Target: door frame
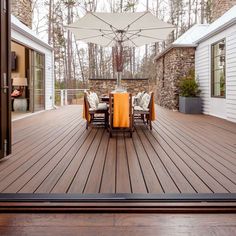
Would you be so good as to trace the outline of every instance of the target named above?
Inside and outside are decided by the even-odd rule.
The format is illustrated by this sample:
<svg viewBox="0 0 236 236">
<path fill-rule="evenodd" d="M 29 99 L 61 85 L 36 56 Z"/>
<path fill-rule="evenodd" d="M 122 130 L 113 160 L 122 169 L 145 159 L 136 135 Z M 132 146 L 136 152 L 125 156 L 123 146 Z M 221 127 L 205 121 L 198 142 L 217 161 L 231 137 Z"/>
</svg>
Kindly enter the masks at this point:
<svg viewBox="0 0 236 236">
<path fill-rule="evenodd" d="M 0 70 L 1 78 L 0 85 L 1 89 L 0 94 L 0 107 L 1 105 L 0 114 L 0 124 L 1 128 L 0 141 L 0 158 L 2 158 L 10 154 L 11 154 L 11 26 L 10 1 L 0 0 L 0 9 L 1 13 L 0 20 Z"/>
</svg>

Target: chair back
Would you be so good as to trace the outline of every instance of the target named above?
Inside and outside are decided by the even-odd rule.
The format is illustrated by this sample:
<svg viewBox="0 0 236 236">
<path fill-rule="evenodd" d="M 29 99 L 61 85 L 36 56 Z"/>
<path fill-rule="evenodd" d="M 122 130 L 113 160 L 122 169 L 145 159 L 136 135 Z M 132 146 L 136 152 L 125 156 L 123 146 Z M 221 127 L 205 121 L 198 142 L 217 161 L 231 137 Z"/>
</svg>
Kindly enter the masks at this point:
<svg viewBox="0 0 236 236">
<path fill-rule="evenodd" d="M 113 126 L 113 122 L 114 106 L 114 94 L 110 93 L 109 96 L 109 107 L 110 121 L 111 129 Z M 133 94 L 129 93 L 129 118 L 130 128 L 134 127 L 133 126 L 132 110 L 132 95 Z"/>
<path fill-rule="evenodd" d="M 150 100 L 148 108 L 149 108 L 149 113 L 152 118 L 152 107 L 154 96 L 154 92 L 150 92 Z"/>
<path fill-rule="evenodd" d="M 89 109 L 90 107 L 87 96 L 87 95 L 86 91 L 84 94 L 84 110 L 85 114 L 84 114 L 87 121 L 89 118 Z"/>
</svg>

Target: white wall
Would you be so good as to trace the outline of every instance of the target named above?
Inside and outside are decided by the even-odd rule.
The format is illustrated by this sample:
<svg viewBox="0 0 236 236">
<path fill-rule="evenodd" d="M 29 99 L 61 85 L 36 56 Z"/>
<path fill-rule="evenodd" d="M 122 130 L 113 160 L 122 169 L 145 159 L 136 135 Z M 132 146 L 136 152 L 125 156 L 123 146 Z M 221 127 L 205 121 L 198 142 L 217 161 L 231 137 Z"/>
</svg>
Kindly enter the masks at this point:
<svg viewBox="0 0 236 236">
<path fill-rule="evenodd" d="M 223 118 L 231 121 L 236 122 L 236 25 L 234 25 L 229 28 L 199 44 L 196 51 L 196 57 L 195 68 L 197 77 L 199 81 L 203 103 L 203 113 L 208 114 Z M 226 39 L 226 98 L 212 98 L 211 95 L 211 45 L 224 38 Z"/>
<path fill-rule="evenodd" d="M 12 40 L 22 44 L 27 47 L 31 49 L 33 49 L 45 55 L 45 109 L 48 110 L 53 108 L 54 102 L 54 86 L 53 73 L 54 69 L 53 64 L 53 51 L 43 46 L 26 36 L 21 33 L 17 32 L 16 30 L 12 29 L 11 36 Z"/>
</svg>

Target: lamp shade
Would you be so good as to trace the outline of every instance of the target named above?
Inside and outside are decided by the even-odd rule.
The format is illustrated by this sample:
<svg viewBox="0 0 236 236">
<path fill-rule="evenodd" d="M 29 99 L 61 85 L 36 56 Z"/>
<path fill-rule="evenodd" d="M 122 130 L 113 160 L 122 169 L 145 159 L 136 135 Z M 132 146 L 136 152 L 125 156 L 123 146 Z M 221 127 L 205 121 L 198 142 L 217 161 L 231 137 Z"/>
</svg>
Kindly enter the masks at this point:
<svg viewBox="0 0 236 236">
<path fill-rule="evenodd" d="M 13 79 L 13 86 L 27 86 L 27 78 L 23 78 L 17 77 Z"/>
</svg>

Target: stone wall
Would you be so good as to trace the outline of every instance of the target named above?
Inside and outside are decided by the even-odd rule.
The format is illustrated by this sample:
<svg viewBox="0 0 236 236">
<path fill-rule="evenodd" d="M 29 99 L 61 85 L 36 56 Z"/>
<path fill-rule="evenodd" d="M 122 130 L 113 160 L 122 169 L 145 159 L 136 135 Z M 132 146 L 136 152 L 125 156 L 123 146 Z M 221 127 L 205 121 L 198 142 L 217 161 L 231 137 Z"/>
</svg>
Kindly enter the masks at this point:
<svg viewBox="0 0 236 236">
<path fill-rule="evenodd" d="M 132 93 L 134 95 L 141 91 L 148 91 L 146 92 L 152 91 L 153 85 L 154 84 L 150 83 L 149 79 L 122 79 L 121 83 L 123 87 L 125 87 L 126 88 L 128 92 Z M 89 88 L 91 91 L 95 91 L 100 97 L 103 94 L 110 94 L 108 93 L 114 90 L 117 83 L 116 79 L 90 79 L 89 82 Z"/>
<path fill-rule="evenodd" d="M 191 68 L 194 68 L 195 60 L 195 48 L 173 48 L 161 57 L 156 60 L 157 70 L 157 77 L 156 94 L 155 99 L 156 103 L 163 107 L 173 110 L 178 110 L 178 102 L 179 92 L 178 85 L 181 78 L 186 75 Z"/>
<path fill-rule="evenodd" d="M 17 17 L 20 21 L 30 28 L 32 27 L 32 0 L 12 0 L 11 3 L 11 10 L 13 15 Z"/>
<path fill-rule="evenodd" d="M 213 0 L 212 3 L 212 20 L 214 21 L 221 16 L 227 11 L 235 5 L 236 5 L 236 0 Z"/>
</svg>

